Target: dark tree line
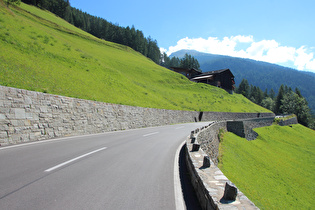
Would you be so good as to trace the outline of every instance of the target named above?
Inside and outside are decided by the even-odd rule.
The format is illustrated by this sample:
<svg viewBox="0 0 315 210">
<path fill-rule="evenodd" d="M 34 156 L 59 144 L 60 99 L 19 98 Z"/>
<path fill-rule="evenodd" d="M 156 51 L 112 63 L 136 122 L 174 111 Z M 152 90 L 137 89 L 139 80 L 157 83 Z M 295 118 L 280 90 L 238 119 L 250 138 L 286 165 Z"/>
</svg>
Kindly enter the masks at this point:
<svg viewBox="0 0 315 210">
<path fill-rule="evenodd" d="M 272 88 L 268 93 L 267 89 L 263 92 L 260 88 L 249 84 L 247 80 L 244 78 L 238 87 L 235 92 L 243 95 L 249 99 L 253 102 L 266 108 L 272 111 L 276 114 L 295 114 L 300 124 L 307 126 L 313 129 L 315 128 L 315 119 L 312 115 L 311 111 L 305 98 L 301 94 L 300 90 L 297 87 L 293 92 L 292 88 L 282 84 L 279 89 L 277 94 L 277 96 Z"/>
<path fill-rule="evenodd" d="M 7 4 L 8 7 L 10 4 L 14 4 L 19 5 L 21 2 L 21 0 L 7 0 L 3 1 Z"/>
<path fill-rule="evenodd" d="M 200 66 L 196 58 L 186 54 L 184 58 L 180 59 L 176 57 L 169 58 L 165 53 L 161 53 L 157 41 L 150 37 L 145 37 L 142 31 L 135 29 L 135 27 L 123 27 L 109 22 L 102 18 L 94 16 L 73 7 L 71 7 L 69 0 L 22 0 L 22 2 L 33 5 L 51 12 L 64 19 L 75 26 L 99 38 L 112 42 L 128 46 L 149 58 L 156 63 L 168 68 L 171 67 L 178 67 L 199 69 Z M 15 0 L 7 0 L 10 1 L 17 1 Z"/>
<path fill-rule="evenodd" d="M 167 68 L 174 67 L 179 67 L 188 69 L 192 69 L 193 68 L 198 70 L 200 69 L 200 65 L 197 59 L 192 56 L 191 55 L 186 53 L 184 57 L 181 59 L 180 59 L 177 57 L 175 57 L 169 58 L 166 53 L 162 53 L 164 54 L 161 54 L 161 59 L 160 64 L 165 67 Z"/>
<path fill-rule="evenodd" d="M 69 0 L 21 0 L 25 3 L 33 5 L 49 11 L 57 15 L 77 27 L 99 38 L 109 41 L 128 46 L 154 61 L 155 63 L 160 64 L 160 50 L 158 46 L 157 41 L 151 38 L 150 36 L 146 38 L 141 30 L 136 30 L 134 26 L 130 27 L 123 27 L 113 23 L 109 22 L 102 18 L 93 16 L 87 13 L 73 7 L 71 7 Z"/>
</svg>

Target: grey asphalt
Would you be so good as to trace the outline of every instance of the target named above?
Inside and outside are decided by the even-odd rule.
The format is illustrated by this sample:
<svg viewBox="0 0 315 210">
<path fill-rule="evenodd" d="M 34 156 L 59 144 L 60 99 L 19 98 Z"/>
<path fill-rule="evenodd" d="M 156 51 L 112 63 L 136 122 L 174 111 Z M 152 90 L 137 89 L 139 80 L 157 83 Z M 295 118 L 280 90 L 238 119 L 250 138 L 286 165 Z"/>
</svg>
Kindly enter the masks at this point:
<svg viewBox="0 0 315 210">
<path fill-rule="evenodd" d="M 42 209 L 136 209 L 176 209 L 174 186 L 174 166 L 175 154 L 181 144 L 190 133 L 190 131 L 203 126 L 209 123 L 191 123 L 176 125 L 112 132 L 94 135 L 73 137 L 44 141 L 28 144 L 22 144 L 17 146 L 0 148 L 0 210 L 23 209 L 29 209 L 33 210 Z"/>
</svg>

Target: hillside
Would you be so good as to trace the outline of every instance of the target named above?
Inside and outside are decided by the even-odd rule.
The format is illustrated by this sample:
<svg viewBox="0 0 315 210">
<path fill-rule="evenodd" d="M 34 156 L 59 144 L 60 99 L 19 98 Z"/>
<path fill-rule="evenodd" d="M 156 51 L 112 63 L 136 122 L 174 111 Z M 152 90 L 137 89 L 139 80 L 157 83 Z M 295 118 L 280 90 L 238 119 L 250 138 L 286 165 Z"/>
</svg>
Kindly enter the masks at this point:
<svg viewBox="0 0 315 210">
<path fill-rule="evenodd" d="M 182 50 L 172 54 L 171 56 L 175 56 L 181 58 L 187 53 L 195 57 L 199 62 L 201 68 L 203 72 L 228 68 L 232 71 L 235 77 L 236 85 L 239 85 L 242 79 L 247 79 L 250 84 L 260 87 L 264 91 L 265 89 L 277 91 L 282 83 L 290 87 L 294 90 L 296 86 L 299 88 L 302 94 L 307 100 L 311 109 L 315 112 L 315 96 L 314 92 L 315 86 L 315 74 L 310 72 L 305 72 L 269 63 L 248 59 L 219 55 L 204 53 L 192 50 Z"/>
<path fill-rule="evenodd" d="M 11 6 L 8 10 L 1 0 L 0 1 L 0 85 L 8 86 L 66 96 L 126 105 L 157 108 L 184 110 L 242 112 L 267 112 L 269 111 L 252 103 L 242 96 L 237 94 L 231 95 L 224 90 L 207 85 L 190 82 L 186 77 L 161 67 L 137 52 L 128 47 L 99 39 L 79 29 L 50 13 L 22 3 L 19 7 Z"/>
<path fill-rule="evenodd" d="M 298 124 L 291 126 L 280 126 L 276 125 L 254 129 L 259 135 L 257 139 L 252 141 L 248 141 L 244 138 L 239 137 L 232 133 L 225 133 L 220 148 L 220 153 L 221 157 L 219 166 L 222 171 L 231 181 L 237 185 L 239 189 L 261 209 L 312 209 L 315 203 L 313 197 L 315 190 L 314 180 L 315 178 L 314 172 L 315 168 L 314 158 L 315 140 L 315 131 Z"/>
</svg>

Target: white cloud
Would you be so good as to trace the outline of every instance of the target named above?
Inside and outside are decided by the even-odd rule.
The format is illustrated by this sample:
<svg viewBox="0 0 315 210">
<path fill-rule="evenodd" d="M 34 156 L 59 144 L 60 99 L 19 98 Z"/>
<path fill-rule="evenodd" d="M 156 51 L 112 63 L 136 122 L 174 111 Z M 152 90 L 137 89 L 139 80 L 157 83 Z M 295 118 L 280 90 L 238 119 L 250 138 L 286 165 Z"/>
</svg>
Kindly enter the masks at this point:
<svg viewBox="0 0 315 210">
<path fill-rule="evenodd" d="M 238 35 L 237 36 L 225 37 L 221 40 L 216 37 L 210 37 L 206 39 L 202 38 L 191 38 L 193 39 L 187 37 L 179 40 L 175 46 L 170 46 L 168 50 L 164 49 L 162 50 L 169 55 L 174 52 L 184 49 L 192 50 L 196 50 L 201 52 L 224 55 L 229 55 L 229 56 L 246 58 L 273 63 L 280 64 L 290 63 L 294 63 L 294 67 L 299 70 L 309 70 L 315 72 L 315 59 L 313 53 L 308 53 L 308 49 L 304 46 L 297 49 L 293 47 L 285 46 L 281 46 L 277 41 L 273 40 L 267 40 L 255 41 L 252 35 L 247 36 Z M 239 48 L 243 46 L 246 46 L 242 49 L 237 50 L 237 46 Z"/>
<path fill-rule="evenodd" d="M 311 61 L 306 64 L 306 69 L 314 70 L 312 71 L 315 72 L 315 59 L 312 59 Z"/>
<path fill-rule="evenodd" d="M 249 35 L 251 36 L 245 36 L 239 35 L 234 37 L 232 36 L 231 38 L 232 40 L 237 41 L 241 43 L 250 43 L 254 41 L 253 38 L 253 36 Z"/>
<path fill-rule="evenodd" d="M 307 53 L 305 47 L 303 46 L 296 50 L 296 58 L 294 62 L 294 65 L 297 66 L 297 69 L 302 70 L 304 70 L 306 66 L 309 66 L 309 63 L 313 61 L 312 60 L 314 61 L 314 58 L 313 53 Z M 313 65 L 311 64 L 310 64 L 311 66 Z M 313 69 L 314 71 L 315 69 L 315 68 Z"/>
</svg>

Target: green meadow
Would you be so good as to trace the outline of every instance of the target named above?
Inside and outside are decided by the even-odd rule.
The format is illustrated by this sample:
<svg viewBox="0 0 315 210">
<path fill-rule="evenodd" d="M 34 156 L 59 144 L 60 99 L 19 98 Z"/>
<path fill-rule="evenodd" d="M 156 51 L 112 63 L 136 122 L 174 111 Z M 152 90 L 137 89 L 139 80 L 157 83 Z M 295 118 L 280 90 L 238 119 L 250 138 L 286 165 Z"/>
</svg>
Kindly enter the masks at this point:
<svg viewBox="0 0 315 210">
<path fill-rule="evenodd" d="M 183 76 L 160 66 L 128 47 L 99 39 L 77 28 L 51 13 L 22 3 L 19 7 L 11 6 L 8 10 L 1 0 L 0 2 L 0 85 L 13 87 L 72 97 L 126 105 L 166 109 L 208 111 L 241 112 L 270 112 L 265 109 L 252 103 L 241 95 L 236 94 L 232 95 L 221 89 L 204 84 L 193 83 Z"/>
<path fill-rule="evenodd" d="M 315 131 L 298 124 L 291 127 L 275 125 L 254 129 L 259 135 L 257 139 L 252 141 L 248 141 L 244 138 L 239 137 L 234 134 L 229 132 L 224 134 L 223 140 L 220 146 L 220 152 L 219 167 L 226 176 L 250 199 L 261 209 L 313 209 L 315 205 L 314 197 L 315 191 L 315 186 L 314 182 L 315 178 Z"/>
</svg>

